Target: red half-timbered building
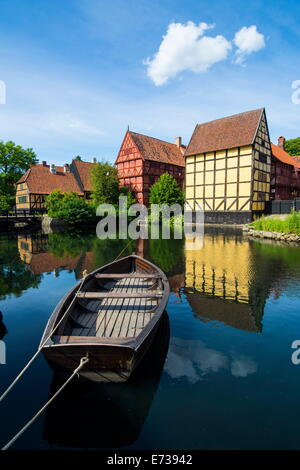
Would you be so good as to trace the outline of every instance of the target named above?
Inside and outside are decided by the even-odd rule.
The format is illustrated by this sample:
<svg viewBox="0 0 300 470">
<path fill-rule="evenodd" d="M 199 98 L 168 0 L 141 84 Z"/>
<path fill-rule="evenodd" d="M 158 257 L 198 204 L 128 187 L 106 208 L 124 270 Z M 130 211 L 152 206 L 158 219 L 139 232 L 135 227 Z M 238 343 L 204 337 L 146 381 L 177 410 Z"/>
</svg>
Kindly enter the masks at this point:
<svg viewBox="0 0 300 470">
<path fill-rule="evenodd" d="M 174 177 L 182 189 L 184 183 L 185 161 L 183 155 L 185 147 L 181 142 L 181 137 L 176 138 L 175 143 L 170 143 L 151 137 L 127 130 L 115 163 L 117 167 L 120 186 L 126 186 L 132 191 L 137 201 L 143 204 L 148 204 L 150 187 L 156 182 L 161 174 L 168 173 Z"/>
<path fill-rule="evenodd" d="M 271 189 L 270 200 L 290 200 L 300 196 L 300 163 L 297 158 L 290 155 L 285 151 L 285 137 L 279 137 L 277 145 L 272 144 L 271 174 Z"/>
</svg>

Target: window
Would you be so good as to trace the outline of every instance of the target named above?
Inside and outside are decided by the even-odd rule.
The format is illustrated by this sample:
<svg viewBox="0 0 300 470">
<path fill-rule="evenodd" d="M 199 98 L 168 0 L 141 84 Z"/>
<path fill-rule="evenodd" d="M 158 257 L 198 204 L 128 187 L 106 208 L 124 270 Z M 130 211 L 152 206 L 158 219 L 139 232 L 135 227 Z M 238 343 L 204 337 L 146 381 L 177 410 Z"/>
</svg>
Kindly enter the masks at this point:
<svg viewBox="0 0 300 470">
<path fill-rule="evenodd" d="M 18 199 L 18 201 L 20 204 L 28 202 L 27 201 L 27 196 L 20 196 Z"/>
</svg>

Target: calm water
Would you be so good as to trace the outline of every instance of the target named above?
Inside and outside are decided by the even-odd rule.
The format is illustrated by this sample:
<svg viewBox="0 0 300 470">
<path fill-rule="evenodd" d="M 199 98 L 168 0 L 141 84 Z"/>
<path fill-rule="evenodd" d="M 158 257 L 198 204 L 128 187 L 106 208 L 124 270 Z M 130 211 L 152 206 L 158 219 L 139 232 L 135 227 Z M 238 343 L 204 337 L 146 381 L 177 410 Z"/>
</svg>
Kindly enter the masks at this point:
<svg viewBox="0 0 300 470">
<path fill-rule="evenodd" d="M 183 241 L 162 241 L 132 242 L 124 253 L 134 251 L 158 264 L 168 275 L 172 291 L 169 300 L 166 316 L 150 353 L 131 381 L 125 384 L 71 385 L 52 407 L 13 445 L 16 449 L 83 448 L 168 449 L 300 449 L 298 427 L 300 408 L 300 367 L 291 363 L 291 343 L 300 336 L 300 249 L 247 239 L 237 230 L 207 229 L 203 247 L 191 252 Z M 73 233 L 43 235 L 42 234 L 0 236 L 0 309 L 3 314 L 0 335 L 7 345 L 7 365 L 0 365 L 0 390 L 3 391 L 37 348 L 44 326 L 56 303 L 81 275 L 84 269 L 90 271 L 115 258 L 128 241 L 100 241 L 92 234 L 85 235 Z M 6 443 L 41 406 L 59 385 L 59 381 L 41 356 L 1 405 L 0 445 Z"/>
</svg>

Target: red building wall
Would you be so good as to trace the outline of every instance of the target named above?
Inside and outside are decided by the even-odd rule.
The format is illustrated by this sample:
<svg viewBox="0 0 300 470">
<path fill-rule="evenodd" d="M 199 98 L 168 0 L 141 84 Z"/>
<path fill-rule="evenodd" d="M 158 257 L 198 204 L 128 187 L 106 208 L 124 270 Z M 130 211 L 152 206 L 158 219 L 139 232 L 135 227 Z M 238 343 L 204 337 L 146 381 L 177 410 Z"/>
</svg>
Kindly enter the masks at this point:
<svg viewBox="0 0 300 470">
<path fill-rule="evenodd" d="M 164 173 L 168 173 L 174 177 L 181 188 L 183 190 L 184 178 L 184 168 L 180 166 L 173 165 L 162 162 L 163 163 L 150 160 L 145 160 L 143 168 L 143 184 L 144 200 L 144 204 L 148 204 L 149 200 L 149 192 L 152 185 L 159 179 L 160 175 Z"/>
<path fill-rule="evenodd" d="M 184 167 L 173 165 L 166 163 L 149 160 L 145 160 L 132 140 L 129 134 L 127 134 L 120 150 L 116 164 L 118 171 L 119 182 L 120 186 L 127 186 L 133 193 L 138 202 L 144 204 L 148 205 L 150 187 L 157 181 L 160 175 L 167 172 L 175 178 L 182 189 L 183 189 L 184 179 Z"/>
<path fill-rule="evenodd" d="M 280 200 L 291 200 L 295 198 L 300 196 L 300 170 L 293 166 L 288 164 L 286 164 L 273 157 L 272 159 L 271 172 L 271 199 Z"/>
</svg>

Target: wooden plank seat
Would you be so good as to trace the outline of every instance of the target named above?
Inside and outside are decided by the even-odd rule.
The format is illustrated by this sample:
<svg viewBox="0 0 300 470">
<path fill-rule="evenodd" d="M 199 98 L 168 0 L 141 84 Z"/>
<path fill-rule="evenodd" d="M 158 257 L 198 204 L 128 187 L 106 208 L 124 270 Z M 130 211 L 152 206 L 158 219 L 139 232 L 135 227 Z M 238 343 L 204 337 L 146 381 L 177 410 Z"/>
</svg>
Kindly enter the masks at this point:
<svg viewBox="0 0 300 470">
<path fill-rule="evenodd" d="M 158 291 L 141 291 L 139 292 L 128 292 L 124 293 L 120 292 L 77 292 L 76 295 L 78 298 L 99 299 L 114 299 L 137 298 L 162 298 L 162 292 Z"/>
<path fill-rule="evenodd" d="M 154 273 L 114 273 L 116 274 L 110 273 L 100 273 L 95 275 L 96 280 L 97 279 L 147 279 L 154 279 L 161 278 L 160 274 Z"/>
</svg>

